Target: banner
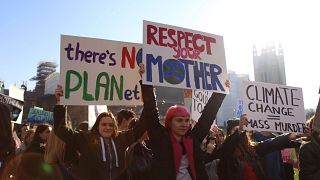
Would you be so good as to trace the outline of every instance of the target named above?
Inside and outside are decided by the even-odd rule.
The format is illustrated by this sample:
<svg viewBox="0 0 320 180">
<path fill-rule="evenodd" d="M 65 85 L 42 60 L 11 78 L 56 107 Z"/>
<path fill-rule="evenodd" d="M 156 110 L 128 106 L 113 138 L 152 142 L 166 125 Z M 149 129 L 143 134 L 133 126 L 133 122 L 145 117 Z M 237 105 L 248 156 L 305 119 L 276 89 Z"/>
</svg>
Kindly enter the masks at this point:
<svg viewBox="0 0 320 180">
<path fill-rule="evenodd" d="M 193 90 L 192 95 L 191 115 L 191 118 L 195 120 L 196 122 L 199 119 L 205 106 L 210 98 L 212 94 L 212 92 L 211 91 Z"/>
<path fill-rule="evenodd" d="M 244 129 L 249 130 L 265 131 L 274 132 L 290 132 L 303 133 L 303 129 L 306 125 L 305 126 L 306 119 L 304 109 L 303 96 L 301 88 L 285 86 L 281 85 L 248 81 L 244 81 L 243 84 L 244 89 L 243 92 L 243 98 L 244 114 L 248 114 L 247 115 L 249 122 L 248 126 Z"/>
<path fill-rule="evenodd" d="M 47 111 L 46 111 L 41 108 L 33 107 L 35 108 L 30 108 L 27 119 L 27 123 L 28 122 L 36 124 L 49 124 L 53 125 L 54 120 L 53 117 L 53 112 Z"/>
<path fill-rule="evenodd" d="M 143 83 L 161 86 L 189 89 L 206 90 L 210 90 L 221 93 L 228 94 L 228 90 L 225 86 L 225 82 L 227 79 L 227 75 L 225 55 L 223 40 L 222 36 L 215 35 L 178 27 L 146 21 L 144 21 L 143 36 L 143 60 L 146 72 L 143 76 Z"/>
<path fill-rule="evenodd" d="M 99 114 L 103 112 L 108 112 L 107 106 L 105 105 L 89 105 L 88 108 L 88 126 L 90 130 L 93 126 Z"/>
<path fill-rule="evenodd" d="M 64 95 L 61 99 L 61 104 L 68 105 L 141 105 L 140 94 L 141 89 L 139 83 L 140 77 L 138 73 L 139 68 L 137 64 L 142 61 L 142 45 L 138 44 L 121 42 L 106 40 L 81 37 L 61 35 L 60 60 L 60 71 L 61 75 L 60 82 L 64 91 Z"/>
<path fill-rule="evenodd" d="M 240 99 L 237 100 L 236 109 L 236 118 L 240 118 L 240 117 L 243 113 L 243 101 Z"/>
<path fill-rule="evenodd" d="M 24 102 L 24 89 L 22 89 L 18 87 L 15 85 L 10 85 L 9 88 L 9 97 L 11 97 L 21 101 Z M 23 106 L 22 108 L 18 118 L 14 122 L 14 123 L 21 124 L 22 120 L 23 112 Z"/>
<path fill-rule="evenodd" d="M 12 117 L 12 121 L 15 122 L 16 122 L 22 113 L 21 113 L 23 108 L 24 102 L 5 95 L 0 93 L 0 103 L 6 104 L 9 109 L 11 113 Z"/>
</svg>

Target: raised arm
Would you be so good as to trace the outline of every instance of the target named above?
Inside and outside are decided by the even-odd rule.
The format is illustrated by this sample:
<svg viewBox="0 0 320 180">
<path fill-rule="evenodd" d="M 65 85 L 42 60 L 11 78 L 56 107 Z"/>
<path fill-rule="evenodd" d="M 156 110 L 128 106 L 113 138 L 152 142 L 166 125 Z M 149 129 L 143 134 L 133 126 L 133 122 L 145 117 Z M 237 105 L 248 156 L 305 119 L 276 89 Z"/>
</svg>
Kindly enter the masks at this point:
<svg viewBox="0 0 320 180">
<path fill-rule="evenodd" d="M 158 138 L 162 138 L 162 135 L 164 128 L 160 123 L 160 119 L 159 112 L 157 105 L 156 96 L 154 90 L 153 92 L 154 88 L 152 85 L 146 85 L 142 84 L 141 87 L 142 92 L 142 96 L 144 104 L 143 107 L 145 112 L 146 124 L 147 129 L 150 140 L 154 140 Z M 139 64 L 140 68 L 141 74 L 144 73 L 144 64 Z"/>
<path fill-rule="evenodd" d="M 290 134 L 283 135 L 273 138 L 263 141 L 258 143 L 256 147 L 256 152 L 261 156 L 263 156 L 271 152 L 281 150 L 287 148 L 296 148 L 299 143 L 296 142 L 292 140 L 294 140 L 301 137 L 305 137 L 307 133 L 301 134 L 290 133 Z"/>
<path fill-rule="evenodd" d="M 212 124 L 215 119 L 219 109 L 226 95 L 225 94 L 217 93 L 213 92 L 209 100 L 205 106 L 199 119 L 198 122 L 192 130 L 192 134 L 200 141 L 201 143 L 208 133 Z M 229 87 L 229 82 L 226 82 L 227 85 L 228 83 L 227 87 Z"/>
<path fill-rule="evenodd" d="M 56 105 L 54 108 L 54 114 L 53 112 L 54 120 L 54 131 L 57 136 L 66 143 L 68 144 L 72 144 L 76 149 L 80 151 L 80 144 L 84 142 L 84 138 L 82 134 L 67 127 L 66 117 L 67 115 L 67 107 L 65 106 L 59 105 L 60 103 L 60 98 L 63 94 L 62 87 L 58 85 L 58 86 L 55 92 L 56 100 Z"/>
</svg>

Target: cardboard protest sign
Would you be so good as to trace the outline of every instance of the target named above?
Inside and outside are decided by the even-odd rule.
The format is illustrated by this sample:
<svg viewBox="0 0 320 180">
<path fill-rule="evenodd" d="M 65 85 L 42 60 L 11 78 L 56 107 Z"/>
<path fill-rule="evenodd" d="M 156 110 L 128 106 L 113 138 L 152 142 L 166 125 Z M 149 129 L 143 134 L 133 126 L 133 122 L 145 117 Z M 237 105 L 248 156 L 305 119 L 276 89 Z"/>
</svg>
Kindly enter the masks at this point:
<svg viewBox="0 0 320 180">
<path fill-rule="evenodd" d="M 0 103 L 6 104 L 9 109 L 11 113 L 12 117 L 12 121 L 15 122 L 17 121 L 21 113 L 24 103 L 24 102 L 17 99 L 15 99 L 13 98 L 0 93 Z"/>
<path fill-rule="evenodd" d="M 243 92 L 243 98 L 244 114 L 248 114 L 247 115 L 249 122 L 248 126 L 244 129 L 249 130 L 265 131 L 274 132 L 290 132 L 303 133 L 303 129 L 306 125 L 303 99 L 302 90 L 301 88 L 265 83 L 246 81 L 244 81 L 243 84 L 244 89 Z"/>
<path fill-rule="evenodd" d="M 243 101 L 240 99 L 237 100 L 236 109 L 236 117 L 239 118 L 240 118 L 240 117 L 243 113 Z"/>
<path fill-rule="evenodd" d="M 88 125 L 90 130 L 93 126 L 99 114 L 103 112 L 108 112 L 107 106 L 105 105 L 89 105 L 88 108 Z"/>
<path fill-rule="evenodd" d="M 140 77 L 138 73 L 139 68 L 137 64 L 142 61 L 142 45 L 138 44 L 98 39 L 61 35 L 60 60 L 60 74 L 61 72 L 60 82 L 64 91 L 64 95 L 61 100 L 61 104 L 68 105 L 141 105 L 142 103 L 140 99 L 140 87 L 139 83 Z"/>
<path fill-rule="evenodd" d="M 9 96 L 16 99 L 21 101 L 24 102 L 24 89 L 22 89 L 18 87 L 15 85 L 10 85 L 9 90 Z M 13 121 L 14 123 L 21 124 L 22 120 L 23 112 L 23 107 L 22 105 L 21 111 L 18 118 L 17 117 L 16 121 Z"/>
<path fill-rule="evenodd" d="M 143 83 L 161 86 L 189 89 L 206 90 L 210 90 L 221 93 L 228 94 L 228 90 L 225 85 L 227 75 L 223 37 L 216 35 L 206 33 L 178 27 L 145 21 L 144 20 L 143 37 L 143 60 L 146 72 L 143 76 Z"/>
<path fill-rule="evenodd" d="M 313 130 L 319 133 L 320 133 L 320 97 L 319 100 L 318 105 L 317 107 L 314 121 L 312 126 Z"/>
<path fill-rule="evenodd" d="M 211 91 L 193 90 L 192 97 L 191 114 L 192 120 L 193 118 L 196 122 L 199 119 L 205 106 L 210 98 L 212 94 L 212 91 Z"/>
<path fill-rule="evenodd" d="M 27 123 L 28 122 L 36 124 L 53 124 L 53 112 L 47 111 L 46 111 L 41 108 L 33 107 L 35 108 L 30 108 L 27 119 Z"/>
</svg>

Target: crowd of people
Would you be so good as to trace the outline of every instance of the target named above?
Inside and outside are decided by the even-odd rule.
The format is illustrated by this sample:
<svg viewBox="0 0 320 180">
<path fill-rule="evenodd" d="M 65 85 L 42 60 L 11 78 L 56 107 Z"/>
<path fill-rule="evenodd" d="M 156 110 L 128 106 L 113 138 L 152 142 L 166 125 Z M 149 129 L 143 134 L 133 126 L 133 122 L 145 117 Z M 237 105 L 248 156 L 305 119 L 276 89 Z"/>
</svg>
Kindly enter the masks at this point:
<svg viewBox="0 0 320 180">
<path fill-rule="evenodd" d="M 268 132 L 259 132 L 245 131 L 243 127 L 249 123 L 246 115 L 242 115 L 239 120 L 228 120 L 226 132 L 216 126 L 211 128 L 226 94 L 213 93 L 204 108 L 201 116 L 196 123 L 191 123 L 190 113 L 187 108 L 181 105 L 174 105 L 168 109 L 164 119 L 160 119 L 156 98 L 156 94 L 152 85 L 145 85 L 140 82 L 143 102 L 143 110 L 139 118 L 132 110 L 126 109 L 121 110 L 115 115 L 111 112 L 104 112 L 99 114 L 93 127 L 88 131 L 88 122 L 81 123 L 76 129 L 72 129 L 70 125 L 73 117 L 68 116 L 67 106 L 60 105 L 60 98 L 63 94 L 62 86 L 58 86 L 55 92 L 56 102 L 54 109 L 54 126 L 43 124 L 31 128 L 28 124 L 22 125 L 18 136 L 13 130 L 11 122 L 11 113 L 5 104 L 0 103 L 0 179 L 71 179 L 97 180 L 101 179 L 110 180 L 239 180 L 289 180 L 294 179 L 294 169 L 299 169 L 299 176 L 301 180 L 320 180 L 320 133 L 312 130 L 314 116 L 308 120 L 304 134 L 279 134 Z M 292 158 L 284 160 L 281 154 L 289 150 Z M 144 67 L 141 63 L 139 73 L 144 73 Z M 230 84 L 227 80 L 226 85 L 230 89 Z"/>
</svg>

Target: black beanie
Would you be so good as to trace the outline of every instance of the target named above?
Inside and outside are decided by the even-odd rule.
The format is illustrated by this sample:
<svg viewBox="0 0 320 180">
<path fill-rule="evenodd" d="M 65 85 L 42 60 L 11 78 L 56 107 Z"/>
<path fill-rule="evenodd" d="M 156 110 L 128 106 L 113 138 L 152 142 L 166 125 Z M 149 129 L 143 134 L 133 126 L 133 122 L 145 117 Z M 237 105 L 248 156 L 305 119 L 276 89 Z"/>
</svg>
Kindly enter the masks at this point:
<svg viewBox="0 0 320 180">
<path fill-rule="evenodd" d="M 230 135 L 232 128 L 236 126 L 239 126 L 239 120 L 228 120 L 227 123 L 227 135 Z"/>
</svg>

